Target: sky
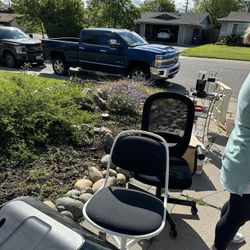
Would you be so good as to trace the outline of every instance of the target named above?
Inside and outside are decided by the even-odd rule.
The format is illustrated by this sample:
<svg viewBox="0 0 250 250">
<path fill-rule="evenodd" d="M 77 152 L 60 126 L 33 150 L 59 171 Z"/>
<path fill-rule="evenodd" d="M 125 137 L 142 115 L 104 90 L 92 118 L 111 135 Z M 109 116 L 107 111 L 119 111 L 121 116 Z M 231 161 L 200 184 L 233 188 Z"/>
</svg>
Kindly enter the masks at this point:
<svg viewBox="0 0 250 250">
<path fill-rule="evenodd" d="M 176 7 L 177 10 L 181 12 L 184 12 L 185 11 L 185 7 L 184 7 L 186 4 L 187 0 L 174 0 Z M 133 3 L 138 4 L 142 3 L 144 1 L 142 0 L 132 0 Z M 193 6 L 193 0 L 188 0 L 189 4 L 189 8 Z"/>
</svg>

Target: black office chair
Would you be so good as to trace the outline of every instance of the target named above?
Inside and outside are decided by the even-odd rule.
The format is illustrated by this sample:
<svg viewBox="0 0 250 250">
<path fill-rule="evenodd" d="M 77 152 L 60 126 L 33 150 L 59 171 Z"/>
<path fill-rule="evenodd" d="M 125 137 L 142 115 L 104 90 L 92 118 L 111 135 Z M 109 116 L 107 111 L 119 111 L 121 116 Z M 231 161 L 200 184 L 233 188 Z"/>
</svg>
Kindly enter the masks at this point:
<svg viewBox="0 0 250 250">
<path fill-rule="evenodd" d="M 135 130 L 128 130 L 120 133 L 116 138 L 113 144 L 111 151 L 104 185 L 83 207 L 83 215 L 88 222 L 103 232 L 111 235 L 116 241 L 119 249 L 123 250 L 128 249 L 139 240 L 153 237 L 159 234 L 164 229 L 167 211 L 167 190 L 162 201 L 153 195 L 141 191 L 119 187 L 108 187 L 107 184 L 111 162 L 117 166 L 137 174 L 141 173 L 149 176 L 163 172 L 166 173 L 163 187 L 168 190 L 168 168 L 169 158 L 168 145 L 164 139 L 160 136 L 147 131 Z M 126 241 L 132 239 L 128 242 Z"/>
<path fill-rule="evenodd" d="M 168 142 L 169 146 L 170 161 L 169 164 L 169 189 L 176 190 L 184 190 L 190 188 L 192 184 L 192 176 L 196 171 L 197 158 L 202 161 L 205 157 L 200 146 L 197 147 L 195 153 L 195 165 L 192 172 L 186 160 L 182 158 L 182 157 L 188 148 L 192 132 L 194 117 L 194 105 L 190 98 L 179 93 L 167 92 L 163 92 L 154 94 L 147 98 L 144 104 L 141 129 L 155 133 L 160 135 Z M 163 171 L 160 175 L 156 174 L 154 177 L 141 174 L 135 174 L 133 178 L 149 185 L 156 186 L 156 196 L 160 198 L 164 187 L 164 182 L 165 174 Z M 191 206 L 191 211 L 193 215 L 197 214 L 196 202 L 169 197 L 167 202 L 182 205 Z M 170 225 L 170 235 L 172 238 L 176 237 L 177 233 L 175 224 L 168 213 L 167 215 L 167 219 Z"/>
</svg>

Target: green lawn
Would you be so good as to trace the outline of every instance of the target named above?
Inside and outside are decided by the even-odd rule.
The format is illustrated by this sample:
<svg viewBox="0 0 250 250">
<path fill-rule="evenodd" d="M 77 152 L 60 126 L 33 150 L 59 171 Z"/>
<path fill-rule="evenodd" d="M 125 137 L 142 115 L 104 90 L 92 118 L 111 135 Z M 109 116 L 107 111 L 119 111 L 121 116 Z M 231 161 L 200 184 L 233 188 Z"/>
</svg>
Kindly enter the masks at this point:
<svg viewBox="0 0 250 250">
<path fill-rule="evenodd" d="M 206 45 L 199 46 L 197 47 L 191 48 L 181 53 L 181 55 L 186 56 L 194 57 L 213 58 L 222 59 L 237 60 L 241 60 L 250 61 L 250 47 L 229 46 L 225 45 L 220 45 L 208 44 Z"/>
</svg>

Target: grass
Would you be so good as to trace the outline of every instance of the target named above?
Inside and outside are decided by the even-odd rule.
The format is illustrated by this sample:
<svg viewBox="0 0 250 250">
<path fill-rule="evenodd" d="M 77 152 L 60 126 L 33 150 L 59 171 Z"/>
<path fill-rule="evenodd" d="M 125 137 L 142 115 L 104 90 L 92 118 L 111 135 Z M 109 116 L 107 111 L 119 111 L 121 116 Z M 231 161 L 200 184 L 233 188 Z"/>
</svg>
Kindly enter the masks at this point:
<svg viewBox="0 0 250 250">
<path fill-rule="evenodd" d="M 250 47 L 229 46 L 225 45 L 221 45 L 207 44 L 208 45 L 204 45 L 192 48 L 187 50 L 182 53 L 183 56 L 195 57 L 210 58 L 222 59 L 235 60 L 239 60 L 250 61 Z"/>
</svg>

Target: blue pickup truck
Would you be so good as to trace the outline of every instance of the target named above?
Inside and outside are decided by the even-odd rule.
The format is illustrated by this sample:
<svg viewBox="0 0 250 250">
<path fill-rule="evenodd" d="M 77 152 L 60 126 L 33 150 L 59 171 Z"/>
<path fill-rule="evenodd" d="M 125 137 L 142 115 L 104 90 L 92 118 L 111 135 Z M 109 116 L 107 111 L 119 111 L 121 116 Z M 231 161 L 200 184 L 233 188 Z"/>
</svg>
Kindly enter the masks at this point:
<svg viewBox="0 0 250 250">
<path fill-rule="evenodd" d="M 52 61 L 53 69 L 56 74 L 60 75 L 64 75 L 68 74 L 69 67 L 79 67 L 83 70 L 89 71 L 100 72 L 111 74 L 130 76 L 132 80 L 139 81 L 144 81 L 150 78 L 172 78 L 178 73 L 180 65 L 179 60 L 179 53 L 177 49 L 168 46 L 157 44 L 150 44 L 141 37 L 137 33 L 124 29 L 98 28 L 88 28 L 82 30 L 80 34 L 80 38 L 62 38 L 46 39 L 42 41 L 45 59 Z"/>
</svg>

